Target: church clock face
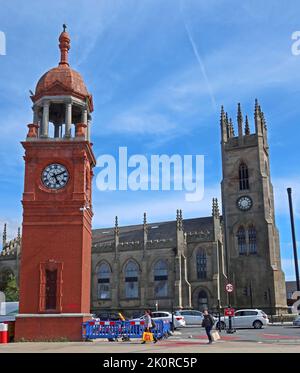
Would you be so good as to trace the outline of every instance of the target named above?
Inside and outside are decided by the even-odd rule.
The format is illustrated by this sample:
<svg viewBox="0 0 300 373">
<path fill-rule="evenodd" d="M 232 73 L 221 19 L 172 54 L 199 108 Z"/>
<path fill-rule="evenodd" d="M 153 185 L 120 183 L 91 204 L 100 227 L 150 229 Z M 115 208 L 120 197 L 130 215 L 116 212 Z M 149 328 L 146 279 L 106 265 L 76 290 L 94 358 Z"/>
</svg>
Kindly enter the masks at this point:
<svg viewBox="0 0 300 373">
<path fill-rule="evenodd" d="M 49 189 L 56 190 L 63 188 L 64 188 L 67 183 L 69 179 L 69 174 L 65 166 L 60 164 L 55 163 L 47 166 L 42 172 L 42 182 L 45 187 Z"/>
<path fill-rule="evenodd" d="M 253 203 L 251 198 L 248 196 L 243 196 L 239 198 L 238 198 L 237 202 L 237 206 L 240 210 L 245 211 L 250 210 L 252 206 Z"/>
</svg>

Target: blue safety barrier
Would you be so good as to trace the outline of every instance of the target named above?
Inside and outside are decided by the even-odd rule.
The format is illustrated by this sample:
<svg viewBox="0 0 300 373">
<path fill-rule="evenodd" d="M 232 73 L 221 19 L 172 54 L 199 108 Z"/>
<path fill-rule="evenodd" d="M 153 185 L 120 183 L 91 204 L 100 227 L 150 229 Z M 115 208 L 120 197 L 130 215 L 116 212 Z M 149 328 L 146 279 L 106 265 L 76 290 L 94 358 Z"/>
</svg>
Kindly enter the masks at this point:
<svg viewBox="0 0 300 373">
<path fill-rule="evenodd" d="M 90 320 L 82 324 L 82 338 L 86 340 L 91 339 L 107 339 L 111 341 L 116 340 L 119 338 L 126 340 L 138 338 L 141 339 L 145 330 L 145 324 L 143 320 L 139 321 L 106 321 Z M 165 320 L 155 320 L 155 327 L 150 329 L 151 331 L 157 339 L 168 338 L 170 331 L 170 323 Z"/>
</svg>

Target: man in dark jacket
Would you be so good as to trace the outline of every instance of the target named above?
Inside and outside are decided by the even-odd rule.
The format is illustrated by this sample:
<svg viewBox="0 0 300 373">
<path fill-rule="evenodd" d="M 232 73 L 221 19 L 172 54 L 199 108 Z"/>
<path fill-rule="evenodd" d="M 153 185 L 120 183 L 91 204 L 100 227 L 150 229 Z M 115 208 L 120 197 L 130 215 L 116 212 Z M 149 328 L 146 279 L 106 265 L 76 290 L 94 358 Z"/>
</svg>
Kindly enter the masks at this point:
<svg viewBox="0 0 300 373">
<path fill-rule="evenodd" d="M 214 320 L 212 316 L 208 312 L 208 310 L 204 310 L 203 314 L 204 316 L 202 323 L 202 327 L 204 327 L 209 341 L 208 343 L 210 344 L 212 343 L 211 330 L 214 324 Z"/>
</svg>

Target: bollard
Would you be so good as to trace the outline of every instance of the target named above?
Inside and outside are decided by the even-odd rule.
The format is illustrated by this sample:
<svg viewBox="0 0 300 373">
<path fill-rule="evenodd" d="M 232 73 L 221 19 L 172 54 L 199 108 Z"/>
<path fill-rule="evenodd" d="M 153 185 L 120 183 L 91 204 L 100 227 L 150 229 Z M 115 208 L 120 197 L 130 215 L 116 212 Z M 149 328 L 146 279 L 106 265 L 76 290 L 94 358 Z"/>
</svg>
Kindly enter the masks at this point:
<svg viewBox="0 0 300 373">
<path fill-rule="evenodd" d="M 0 344 L 8 343 L 8 325 L 3 323 L 0 323 Z"/>
</svg>

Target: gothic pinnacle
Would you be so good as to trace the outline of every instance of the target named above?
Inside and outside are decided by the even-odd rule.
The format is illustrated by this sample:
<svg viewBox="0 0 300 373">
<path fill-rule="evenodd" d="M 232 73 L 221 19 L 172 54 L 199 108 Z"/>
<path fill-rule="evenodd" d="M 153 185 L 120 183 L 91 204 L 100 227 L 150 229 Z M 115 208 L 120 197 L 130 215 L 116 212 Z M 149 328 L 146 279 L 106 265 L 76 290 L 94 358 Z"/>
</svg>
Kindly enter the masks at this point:
<svg viewBox="0 0 300 373">
<path fill-rule="evenodd" d="M 5 245 L 6 245 L 7 237 L 7 225 L 5 222 L 3 232 L 3 249 Z"/>
<path fill-rule="evenodd" d="M 237 117 L 238 127 L 238 131 L 239 137 L 242 137 L 243 135 L 243 128 L 242 130 L 243 122 L 243 118 L 242 114 L 241 107 L 240 103 L 238 103 L 238 110 Z"/>
<path fill-rule="evenodd" d="M 116 216 L 115 219 L 115 224 L 114 231 L 117 236 L 119 233 L 118 218 L 118 216 Z"/>
<path fill-rule="evenodd" d="M 250 135 L 250 129 L 249 124 L 248 117 L 246 114 L 245 121 L 245 135 Z"/>
<path fill-rule="evenodd" d="M 229 118 L 229 131 L 230 137 L 234 137 L 235 135 L 234 129 L 233 122 L 231 118 Z"/>
</svg>

